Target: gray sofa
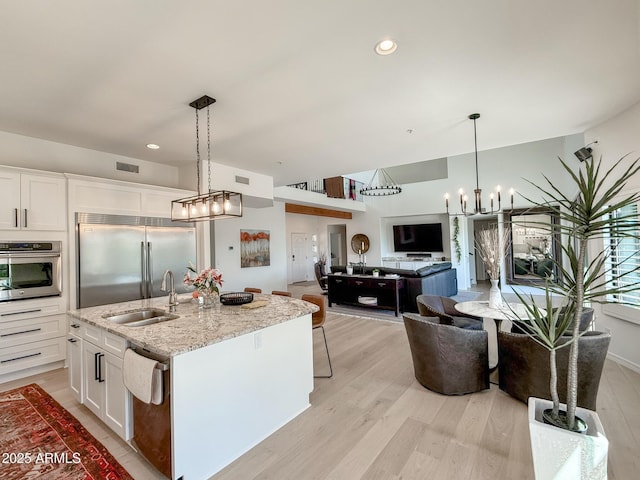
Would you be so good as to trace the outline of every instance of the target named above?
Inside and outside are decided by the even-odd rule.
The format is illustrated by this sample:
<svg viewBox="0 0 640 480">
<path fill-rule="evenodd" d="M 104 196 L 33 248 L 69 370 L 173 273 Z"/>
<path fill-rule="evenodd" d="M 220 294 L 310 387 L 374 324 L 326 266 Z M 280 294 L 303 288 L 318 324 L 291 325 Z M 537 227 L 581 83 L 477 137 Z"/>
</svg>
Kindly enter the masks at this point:
<svg viewBox="0 0 640 480">
<path fill-rule="evenodd" d="M 442 262 L 430 266 L 426 266 L 416 270 L 410 270 L 384 267 L 364 266 L 364 274 L 371 275 L 374 269 L 378 269 L 381 276 L 388 274 L 397 274 L 405 279 L 404 299 L 404 311 L 409 312 L 418 312 L 416 297 L 423 294 L 428 295 L 435 295 L 449 297 L 458 294 L 456 269 L 451 267 L 451 262 Z M 331 273 L 346 272 L 346 266 L 342 265 L 338 266 L 331 266 Z M 363 268 L 359 266 L 354 266 L 354 274 L 359 274 L 363 273 Z"/>
</svg>

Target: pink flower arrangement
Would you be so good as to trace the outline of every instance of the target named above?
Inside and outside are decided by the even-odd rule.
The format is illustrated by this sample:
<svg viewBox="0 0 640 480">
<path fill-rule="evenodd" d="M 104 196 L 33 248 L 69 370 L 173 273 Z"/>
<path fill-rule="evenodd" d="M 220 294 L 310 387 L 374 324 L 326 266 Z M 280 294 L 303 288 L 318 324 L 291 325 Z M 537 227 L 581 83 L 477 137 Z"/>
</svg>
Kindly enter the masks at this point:
<svg viewBox="0 0 640 480">
<path fill-rule="evenodd" d="M 184 277 L 184 285 L 193 286 L 199 291 L 204 292 L 214 292 L 219 293 L 219 287 L 221 287 L 223 282 L 222 277 L 222 272 L 216 269 L 210 268 L 205 268 L 194 278 L 191 277 L 189 272 L 197 273 L 194 265 L 190 263 L 187 268 L 188 270 Z"/>
</svg>

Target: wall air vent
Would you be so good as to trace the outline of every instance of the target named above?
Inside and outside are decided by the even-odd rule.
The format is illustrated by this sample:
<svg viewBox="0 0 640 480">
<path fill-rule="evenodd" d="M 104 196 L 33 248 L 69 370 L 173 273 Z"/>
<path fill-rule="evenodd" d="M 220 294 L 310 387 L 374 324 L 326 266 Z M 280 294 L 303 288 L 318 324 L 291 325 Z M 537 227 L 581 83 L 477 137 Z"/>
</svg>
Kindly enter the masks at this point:
<svg viewBox="0 0 640 480">
<path fill-rule="evenodd" d="M 116 162 L 116 170 L 139 174 L 139 166 L 137 165 L 124 163 L 122 162 Z"/>
<path fill-rule="evenodd" d="M 236 175 L 235 178 L 235 182 L 243 184 L 248 185 L 250 184 L 250 180 L 248 177 L 244 177 Z"/>
</svg>

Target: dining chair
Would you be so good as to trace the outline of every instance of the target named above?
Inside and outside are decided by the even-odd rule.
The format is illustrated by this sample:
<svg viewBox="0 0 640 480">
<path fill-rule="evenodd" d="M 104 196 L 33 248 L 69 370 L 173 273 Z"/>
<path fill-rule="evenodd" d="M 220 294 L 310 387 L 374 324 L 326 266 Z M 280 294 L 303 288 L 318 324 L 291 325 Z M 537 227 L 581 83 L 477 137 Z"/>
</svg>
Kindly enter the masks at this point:
<svg viewBox="0 0 640 480">
<path fill-rule="evenodd" d="M 321 295 L 303 294 L 301 298 L 304 301 L 315 304 L 319 307 L 319 311 L 312 313 L 312 329 L 316 329 L 321 328 L 322 330 L 330 371 L 329 376 L 318 376 L 314 375 L 314 378 L 331 378 L 333 374 L 331 361 L 327 343 L 326 335 L 324 325 L 326 318 L 326 314 L 325 297 Z"/>
<path fill-rule="evenodd" d="M 253 293 L 262 293 L 262 290 L 258 288 L 249 287 L 245 287 L 244 290 L 244 292 Z"/>
</svg>

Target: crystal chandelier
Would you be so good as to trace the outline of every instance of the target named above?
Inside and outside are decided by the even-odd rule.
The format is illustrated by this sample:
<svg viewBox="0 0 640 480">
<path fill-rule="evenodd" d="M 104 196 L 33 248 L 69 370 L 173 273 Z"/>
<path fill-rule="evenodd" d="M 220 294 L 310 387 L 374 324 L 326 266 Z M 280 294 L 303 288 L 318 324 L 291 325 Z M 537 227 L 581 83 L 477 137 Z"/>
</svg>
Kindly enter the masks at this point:
<svg viewBox="0 0 640 480">
<path fill-rule="evenodd" d="M 196 117 L 196 157 L 197 195 L 172 201 L 171 206 L 171 217 L 172 221 L 192 222 L 213 220 L 227 218 L 242 217 L 242 194 L 225 190 L 215 191 L 211 190 L 211 159 L 210 106 L 217 101 L 209 96 L 205 95 L 188 104 L 195 109 Z M 201 166 L 199 128 L 199 110 L 207 107 L 207 151 L 208 173 L 208 191 L 201 194 L 201 182 L 200 178 Z"/>
<path fill-rule="evenodd" d="M 479 113 L 472 113 L 468 118 L 474 121 L 474 139 L 475 161 L 476 187 L 474 190 L 474 208 L 472 212 L 467 211 L 467 207 L 468 197 L 462 188 L 458 191 L 461 213 L 462 215 L 467 216 L 485 214 L 494 214 L 501 211 L 501 186 L 496 186 L 495 192 L 490 192 L 490 211 L 486 211 L 482 206 L 482 191 L 479 186 L 478 163 L 477 133 L 476 130 L 476 120 L 481 117 Z M 449 212 L 449 195 L 448 193 L 444 195 L 447 214 Z M 512 187 L 509 192 L 510 196 L 511 209 L 513 209 L 513 204 L 514 190 Z M 497 208 L 494 209 L 495 203 L 497 199 Z"/>
</svg>

